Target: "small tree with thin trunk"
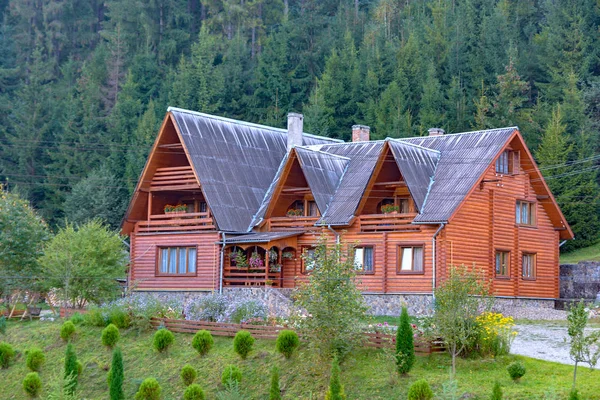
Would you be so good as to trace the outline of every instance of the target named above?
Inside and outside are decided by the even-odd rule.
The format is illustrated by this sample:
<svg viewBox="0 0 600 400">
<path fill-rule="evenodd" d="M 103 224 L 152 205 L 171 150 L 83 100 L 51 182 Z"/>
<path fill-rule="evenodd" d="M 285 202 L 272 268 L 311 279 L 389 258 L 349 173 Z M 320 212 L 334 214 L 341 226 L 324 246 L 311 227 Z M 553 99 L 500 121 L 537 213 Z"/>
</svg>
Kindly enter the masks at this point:
<svg viewBox="0 0 600 400">
<path fill-rule="evenodd" d="M 456 370 L 456 357 L 464 350 L 478 330 L 475 318 L 481 313 L 491 308 L 491 300 L 488 295 L 487 285 L 482 281 L 475 270 L 463 266 L 459 268 L 451 267 L 448 277 L 435 291 L 434 321 L 452 358 L 452 373 L 454 377 Z"/>
<path fill-rule="evenodd" d="M 588 363 L 592 369 L 596 365 L 600 356 L 600 332 L 596 331 L 586 336 L 585 331 L 589 316 L 583 300 L 569 309 L 569 313 L 567 317 L 568 321 L 568 341 L 570 345 L 570 356 L 574 362 L 573 389 L 574 391 L 576 386 L 577 370 L 578 364 L 582 362 Z"/>
<path fill-rule="evenodd" d="M 398 372 L 403 375 L 409 373 L 415 362 L 414 342 L 413 337 L 413 332 L 406 306 L 405 305 L 402 309 L 401 315 L 396 337 L 396 361 Z"/>
</svg>

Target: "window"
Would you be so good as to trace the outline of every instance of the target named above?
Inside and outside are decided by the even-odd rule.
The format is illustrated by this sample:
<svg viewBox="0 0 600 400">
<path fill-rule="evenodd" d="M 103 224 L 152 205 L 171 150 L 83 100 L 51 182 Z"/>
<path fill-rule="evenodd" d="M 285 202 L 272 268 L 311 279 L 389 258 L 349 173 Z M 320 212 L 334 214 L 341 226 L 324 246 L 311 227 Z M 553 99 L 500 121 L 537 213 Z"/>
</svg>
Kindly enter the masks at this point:
<svg viewBox="0 0 600 400">
<path fill-rule="evenodd" d="M 196 275 L 196 247 L 161 247 L 159 250 L 158 275 Z"/>
<path fill-rule="evenodd" d="M 536 275 L 536 254 L 532 253 L 523 253 L 522 258 L 522 277 L 525 279 L 535 279 Z"/>
<path fill-rule="evenodd" d="M 354 263 L 355 267 L 358 272 L 369 273 L 373 273 L 374 269 L 374 250 L 372 246 L 366 247 L 356 247 L 354 250 Z"/>
<path fill-rule="evenodd" d="M 303 249 L 302 264 L 302 273 L 304 274 L 308 274 L 312 271 L 313 271 L 316 265 L 315 262 L 315 248 L 311 247 L 312 248 L 309 248 L 308 247 Z"/>
<path fill-rule="evenodd" d="M 503 251 L 496 251 L 496 277 L 509 277 L 509 257 L 510 253 Z"/>
<path fill-rule="evenodd" d="M 398 198 L 398 200 L 399 212 L 403 214 L 408 213 L 409 213 L 409 199 L 407 198 Z"/>
<path fill-rule="evenodd" d="M 496 173 L 505 175 L 509 174 L 518 173 L 519 169 L 519 151 L 504 150 L 500 155 L 496 162 Z"/>
<path fill-rule="evenodd" d="M 307 204 L 307 216 L 319 216 L 317 204 L 315 201 L 308 201 Z"/>
<path fill-rule="evenodd" d="M 515 214 L 517 224 L 526 225 L 535 225 L 535 203 L 531 202 L 521 201 L 517 201 L 516 204 L 516 216 Z"/>
<path fill-rule="evenodd" d="M 399 246 L 399 259 L 397 273 L 423 273 L 424 255 L 423 246 L 422 245 L 418 246 Z"/>
</svg>

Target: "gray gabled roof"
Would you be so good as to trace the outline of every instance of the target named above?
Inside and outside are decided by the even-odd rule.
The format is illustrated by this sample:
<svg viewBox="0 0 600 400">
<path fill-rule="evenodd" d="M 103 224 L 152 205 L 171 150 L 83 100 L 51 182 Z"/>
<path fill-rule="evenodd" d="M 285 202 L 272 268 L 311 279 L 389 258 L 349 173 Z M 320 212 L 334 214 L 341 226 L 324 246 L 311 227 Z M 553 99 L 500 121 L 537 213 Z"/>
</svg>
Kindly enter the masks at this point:
<svg viewBox="0 0 600 400">
<path fill-rule="evenodd" d="M 179 131 L 207 201 L 220 230 L 232 232 L 243 232 L 247 230 L 277 172 L 280 164 L 286 153 L 287 137 L 287 130 L 280 129 L 174 108 L 169 108 Z M 338 140 L 311 135 L 304 133 L 303 144 L 308 145 L 339 142 Z"/>
</svg>

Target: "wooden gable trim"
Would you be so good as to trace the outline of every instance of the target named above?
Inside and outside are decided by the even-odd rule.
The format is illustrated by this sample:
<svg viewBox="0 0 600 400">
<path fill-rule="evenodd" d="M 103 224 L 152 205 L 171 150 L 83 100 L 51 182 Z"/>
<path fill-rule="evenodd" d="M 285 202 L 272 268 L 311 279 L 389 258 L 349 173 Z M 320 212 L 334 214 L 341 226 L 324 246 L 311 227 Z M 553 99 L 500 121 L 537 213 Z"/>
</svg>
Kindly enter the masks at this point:
<svg viewBox="0 0 600 400">
<path fill-rule="evenodd" d="M 295 148 L 292 148 L 288 154 L 287 159 L 278 182 L 277 183 L 273 191 L 273 193 L 263 217 L 263 222 L 269 218 L 270 218 L 276 203 L 280 196 L 283 188 L 283 186 L 289 175 L 291 169 L 295 160 L 299 160 L 296 154 Z"/>
</svg>

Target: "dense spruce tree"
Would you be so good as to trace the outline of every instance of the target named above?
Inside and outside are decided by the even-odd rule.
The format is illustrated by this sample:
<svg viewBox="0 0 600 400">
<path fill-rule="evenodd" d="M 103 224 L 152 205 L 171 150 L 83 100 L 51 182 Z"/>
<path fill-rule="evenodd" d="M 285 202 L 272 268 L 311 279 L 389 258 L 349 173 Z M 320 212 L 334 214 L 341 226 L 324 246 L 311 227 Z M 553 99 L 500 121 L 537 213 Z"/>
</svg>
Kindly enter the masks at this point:
<svg viewBox="0 0 600 400">
<path fill-rule="evenodd" d="M 110 376 L 109 392 L 110 396 L 110 400 L 124 400 L 125 398 L 123 387 L 124 379 L 123 360 L 121 351 L 119 347 L 116 347 L 113 351 L 112 359 L 111 368 L 109 372 Z"/>
<path fill-rule="evenodd" d="M 396 336 L 396 363 L 398 372 L 403 375 L 407 374 L 412 368 L 416 360 L 414 346 L 413 330 L 409 318 L 408 312 L 406 306 L 403 306 L 402 309 Z"/>
</svg>

